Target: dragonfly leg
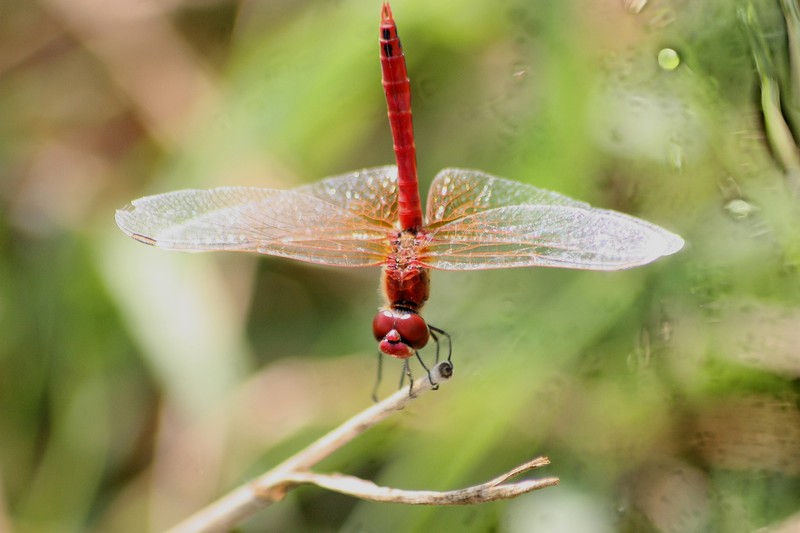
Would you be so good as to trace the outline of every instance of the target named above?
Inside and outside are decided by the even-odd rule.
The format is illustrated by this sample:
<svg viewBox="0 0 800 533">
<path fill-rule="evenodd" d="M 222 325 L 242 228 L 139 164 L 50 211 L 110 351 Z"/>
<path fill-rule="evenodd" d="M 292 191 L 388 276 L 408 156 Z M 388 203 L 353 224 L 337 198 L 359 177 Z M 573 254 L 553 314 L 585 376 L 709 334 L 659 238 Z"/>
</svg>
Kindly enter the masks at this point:
<svg viewBox="0 0 800 533">
<path fill-rule="evenodd" d="M 377 374 L 375 383 L 371 395 L 373 402 L 377 403 L 378 401 L 377 392 L 382 378 L 383 354 L 378 350 L 378 357 Z"/>
<path fill-rule="evenodd" d="M 452 339 L 450 335 L 445 331 L 439 328 L 433 326 L 427 325 L 437 345 L 437 356 L 436 360 L 438 363 L 438 356 L 439 342 L 438 338 L 434 333 L 442 335 L 447 338 L 448 342 L 448 354 L 447 361 L 451 364 L 452 350 Z"/>
<path fill-rule="evenodd" d="M 430 334 L 434 341 L 436 346 L 435 357 L 435 361 L 434 366 L 439 363 L 440 353 L 440 345 L 439 338 L 434 331 L 430 329 L 430 326 L 429 329 Z"/>
<path fill-rule="evenodd" d="M 402 388 L 406 375 L 409 380 L 409 397 L 414 397 L 413 392 L 412 394 L 414 381 L 407 358 L 403 360 L 403 371 L 401 375 L 400 388 Z"/>
<path fill-rule="evenodd" d="M 430 370 L 421 357 L 418 351 L 415 351 L 416 356 L 422 367 L 427 372 L 428 378 L 432 385 L 432 390 L 438 390 L 439 384 L 433 381 L 433 379 Z"/>
</svg>

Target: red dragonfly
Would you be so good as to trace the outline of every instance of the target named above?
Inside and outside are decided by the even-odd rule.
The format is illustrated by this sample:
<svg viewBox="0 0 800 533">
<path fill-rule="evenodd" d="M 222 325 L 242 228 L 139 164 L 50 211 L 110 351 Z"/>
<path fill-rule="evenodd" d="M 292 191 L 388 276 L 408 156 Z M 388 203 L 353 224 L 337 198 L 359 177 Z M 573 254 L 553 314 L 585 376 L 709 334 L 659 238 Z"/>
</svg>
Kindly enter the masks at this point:
<svg viewBox="0 0 800 533">
<path fill-rule="evenodd" d="M 431 184 L 424 218 L 419 193 L 411 108 L 410 85 L 403 53 L 389 4 L 383 3 L 380 30 L 380 55 L 383 82 L 397 165 L 360 170 L 290 190 L 243 187 L 222 187 L 209 190 L 184 190 L 140 198 L 115 214 L 120 229 L 139 242 L 171 250 L 198 251 L 224 250 L 254 252 L 332 266 L 353 267 L 382 266 L 386 303 L 373 320 L 373 331 L 381 353 L 404 360 L 404 375 L 410 376 L 407 361 L 433 337 L 438 347 L 438 333 L 450 337 L 443 331 L 427 324 L 419 314 L 429 295 L 429 269 L 464 270 L 537 266 L 609 271 L 636 267 L 681 250 L 684 242 L 679 236 L 646 221 L 618 212 L 596 208 L 563 195 L 477 171 L 451 168 L 440 171 Z"/>
</svg>

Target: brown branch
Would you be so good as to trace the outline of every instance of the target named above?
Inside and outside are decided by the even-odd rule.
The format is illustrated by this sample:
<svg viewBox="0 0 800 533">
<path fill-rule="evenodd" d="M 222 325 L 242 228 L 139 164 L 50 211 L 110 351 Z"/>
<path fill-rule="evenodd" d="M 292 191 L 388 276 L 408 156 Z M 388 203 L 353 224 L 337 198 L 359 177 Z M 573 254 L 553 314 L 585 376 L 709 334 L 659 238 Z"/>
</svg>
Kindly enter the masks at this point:
<svg viewBox="0 0 800 533">
<path fill-rule="evenodd" d="M 185 533 L 226 531 L 260 509 L 282 499 L 290 488 L 297 484 L 290 480 L 292 475 L 306 471 L 313 466 L 356 437 L 398 410 L 402 410 L 415 397 L 433 388 L 427 376 L 416 381 L 411 396 L 406 388 L 399 390 L 391 396 L 361 412 L 260 477 L 236 489 L 169 530 L 172 533 Z M 441 363 L 430 371 L 434 382 L 440 383 L 449 379 L 452 373 L 452 366 L 448 363 Z"/>
<path fill-rule="evenodd" d="M 427 491 L 412 491 L 378 486 L 372 482 L 351 476 L 338 474 L 296 473 L 291 476 L 291 481 L 297 484 L 313 484 L 337 492 L 376 502 L 447 506 L 454 505 L 469 505 L 513 498 L 529 492 L 558 484 L 559 479 L 554 477 L 510 483 L 503 483 L 509 478 L 550 463 L 546 457 L 540 457 L 521 465 L 499 477 L 486 483 L 458 490 L 445 492 Z"/>
<path fill-rule="evenodd" d="M 226 531 L 263 508 L 283 499 L 291 489 L 301 484 L 310 484 L 373 501 L 436 505 L 463 505 L 509 498 L 559 483 L 556 477 L 505 484 L 509 478 L 550 463 L 545 457 L 528 462 L 497 478 L 481 485 L 451 492 L 408 491 L 378 486 L 371 482 L 340 474 L 327 475 L 311 473 L 309 469 L 358 436 L 392 414 L 402 409 L 415 397 L 432 389 L 431 381 L 427 376 L 415 382 L 411 396 L 407 389 L 399 390 L 391 396 L 363 411 L 263 475 L 236 489 L 169 530 L 169 533 L 206 533 Z M 434 383 L 442 383 L 452 376 L 452 366 L 444 361 L 430 371 Z"/>
</svg>

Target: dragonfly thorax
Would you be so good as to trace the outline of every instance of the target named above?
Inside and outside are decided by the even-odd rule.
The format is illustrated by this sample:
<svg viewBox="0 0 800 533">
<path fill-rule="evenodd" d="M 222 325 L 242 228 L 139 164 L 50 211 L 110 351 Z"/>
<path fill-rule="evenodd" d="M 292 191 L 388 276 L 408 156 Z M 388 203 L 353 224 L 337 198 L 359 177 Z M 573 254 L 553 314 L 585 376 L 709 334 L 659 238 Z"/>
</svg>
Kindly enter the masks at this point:
<svg viewBox="0 0 800 533">
<path fill-rule="evenodd" d="M 427 232 L 421 231 L 404 230 L 395 232 L 390 236 L 391 258 L 391 266 L 401 270 L 419 264 L 418 258 L 420 253 L 425 247 L 429 240 Z"/>
<path fill-rule="evenodd" d="M 391 241 L 392 252 L 383 270 L 383 287 L 387 302 L 387 306 L 391 308 L 405 308 L 417 313 L 428 299 L 430 281 L 428 269 L 419 262 L 418 256 L 427 239 L 426 233 L 420 232 L 401 231 L 393 235 Z"/>
<path fill-rule="evenodd" d="M 418 314 L 410 309 L 400 308 L 389 308 L 380 310 L 373 321 L 373 332 L 375 337 L 379 342 L 379 350 L 384 354 L 403 359 L 410 357 L 418 350 L 426 345 L 430 337 L 430 331 L 424 319 Z"/>
</svg>

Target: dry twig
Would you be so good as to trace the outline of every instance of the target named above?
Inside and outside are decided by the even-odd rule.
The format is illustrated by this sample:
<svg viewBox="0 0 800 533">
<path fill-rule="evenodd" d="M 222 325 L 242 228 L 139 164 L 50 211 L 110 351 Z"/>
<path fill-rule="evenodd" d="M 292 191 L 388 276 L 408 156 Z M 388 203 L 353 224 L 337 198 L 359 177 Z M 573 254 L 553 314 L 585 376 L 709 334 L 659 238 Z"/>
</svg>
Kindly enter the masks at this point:
<svg viewBox="0 0 800 533">
<path fill-rule="evenodd" d="M 406 389 L 401 389 L 391 396 L 363 411 L 268 472 L 228 494 L 169 530 L 169 533 L 205 533 L 226 531 L 264 507 L 283 499 L 289 490 L 300 484 L 313 484 L 331 490 L 374 501 L 429 505 L 464 505 L 510 498 L 558 483 L 558 477 L 505 483 L 510 478 L 550 463 L 546 458 L 539 458 L 524 464 L 497 478 L 481 485 L 451 492 L 410 491 L 378 486 L 371 482 L 339 474 L 327 475 L 308 472 L 310 468 L 385 418 L 401 409 L 412 399 L 420 394 L 432 389 L 431 381 L 427 376 L 415 383 L 412 396 Z M 452 374 L 452 366 L 445 361 L 432 369 L 431 374 L 434 383 L 445 382 Z"/>
<path fill-rule="evenodd" d="M 507 479 L 549 464 L 549 458 L 539 457 L 520 466 L 486 483 L 458 490 L 442 492 L 432 491 L 412 491 L 379 486 L 371 482 L 351 476 L 336 474 L 297 473 L 291 476 L 291 482 L 311 484 L 337 492 L 372 501 L 416 505 L 436 505 L 441 506 L 468 505 L 513 498 L 535 490 L 558 484 L 558 478 L 552 477 L 506 484 Z"/>
</svg>

